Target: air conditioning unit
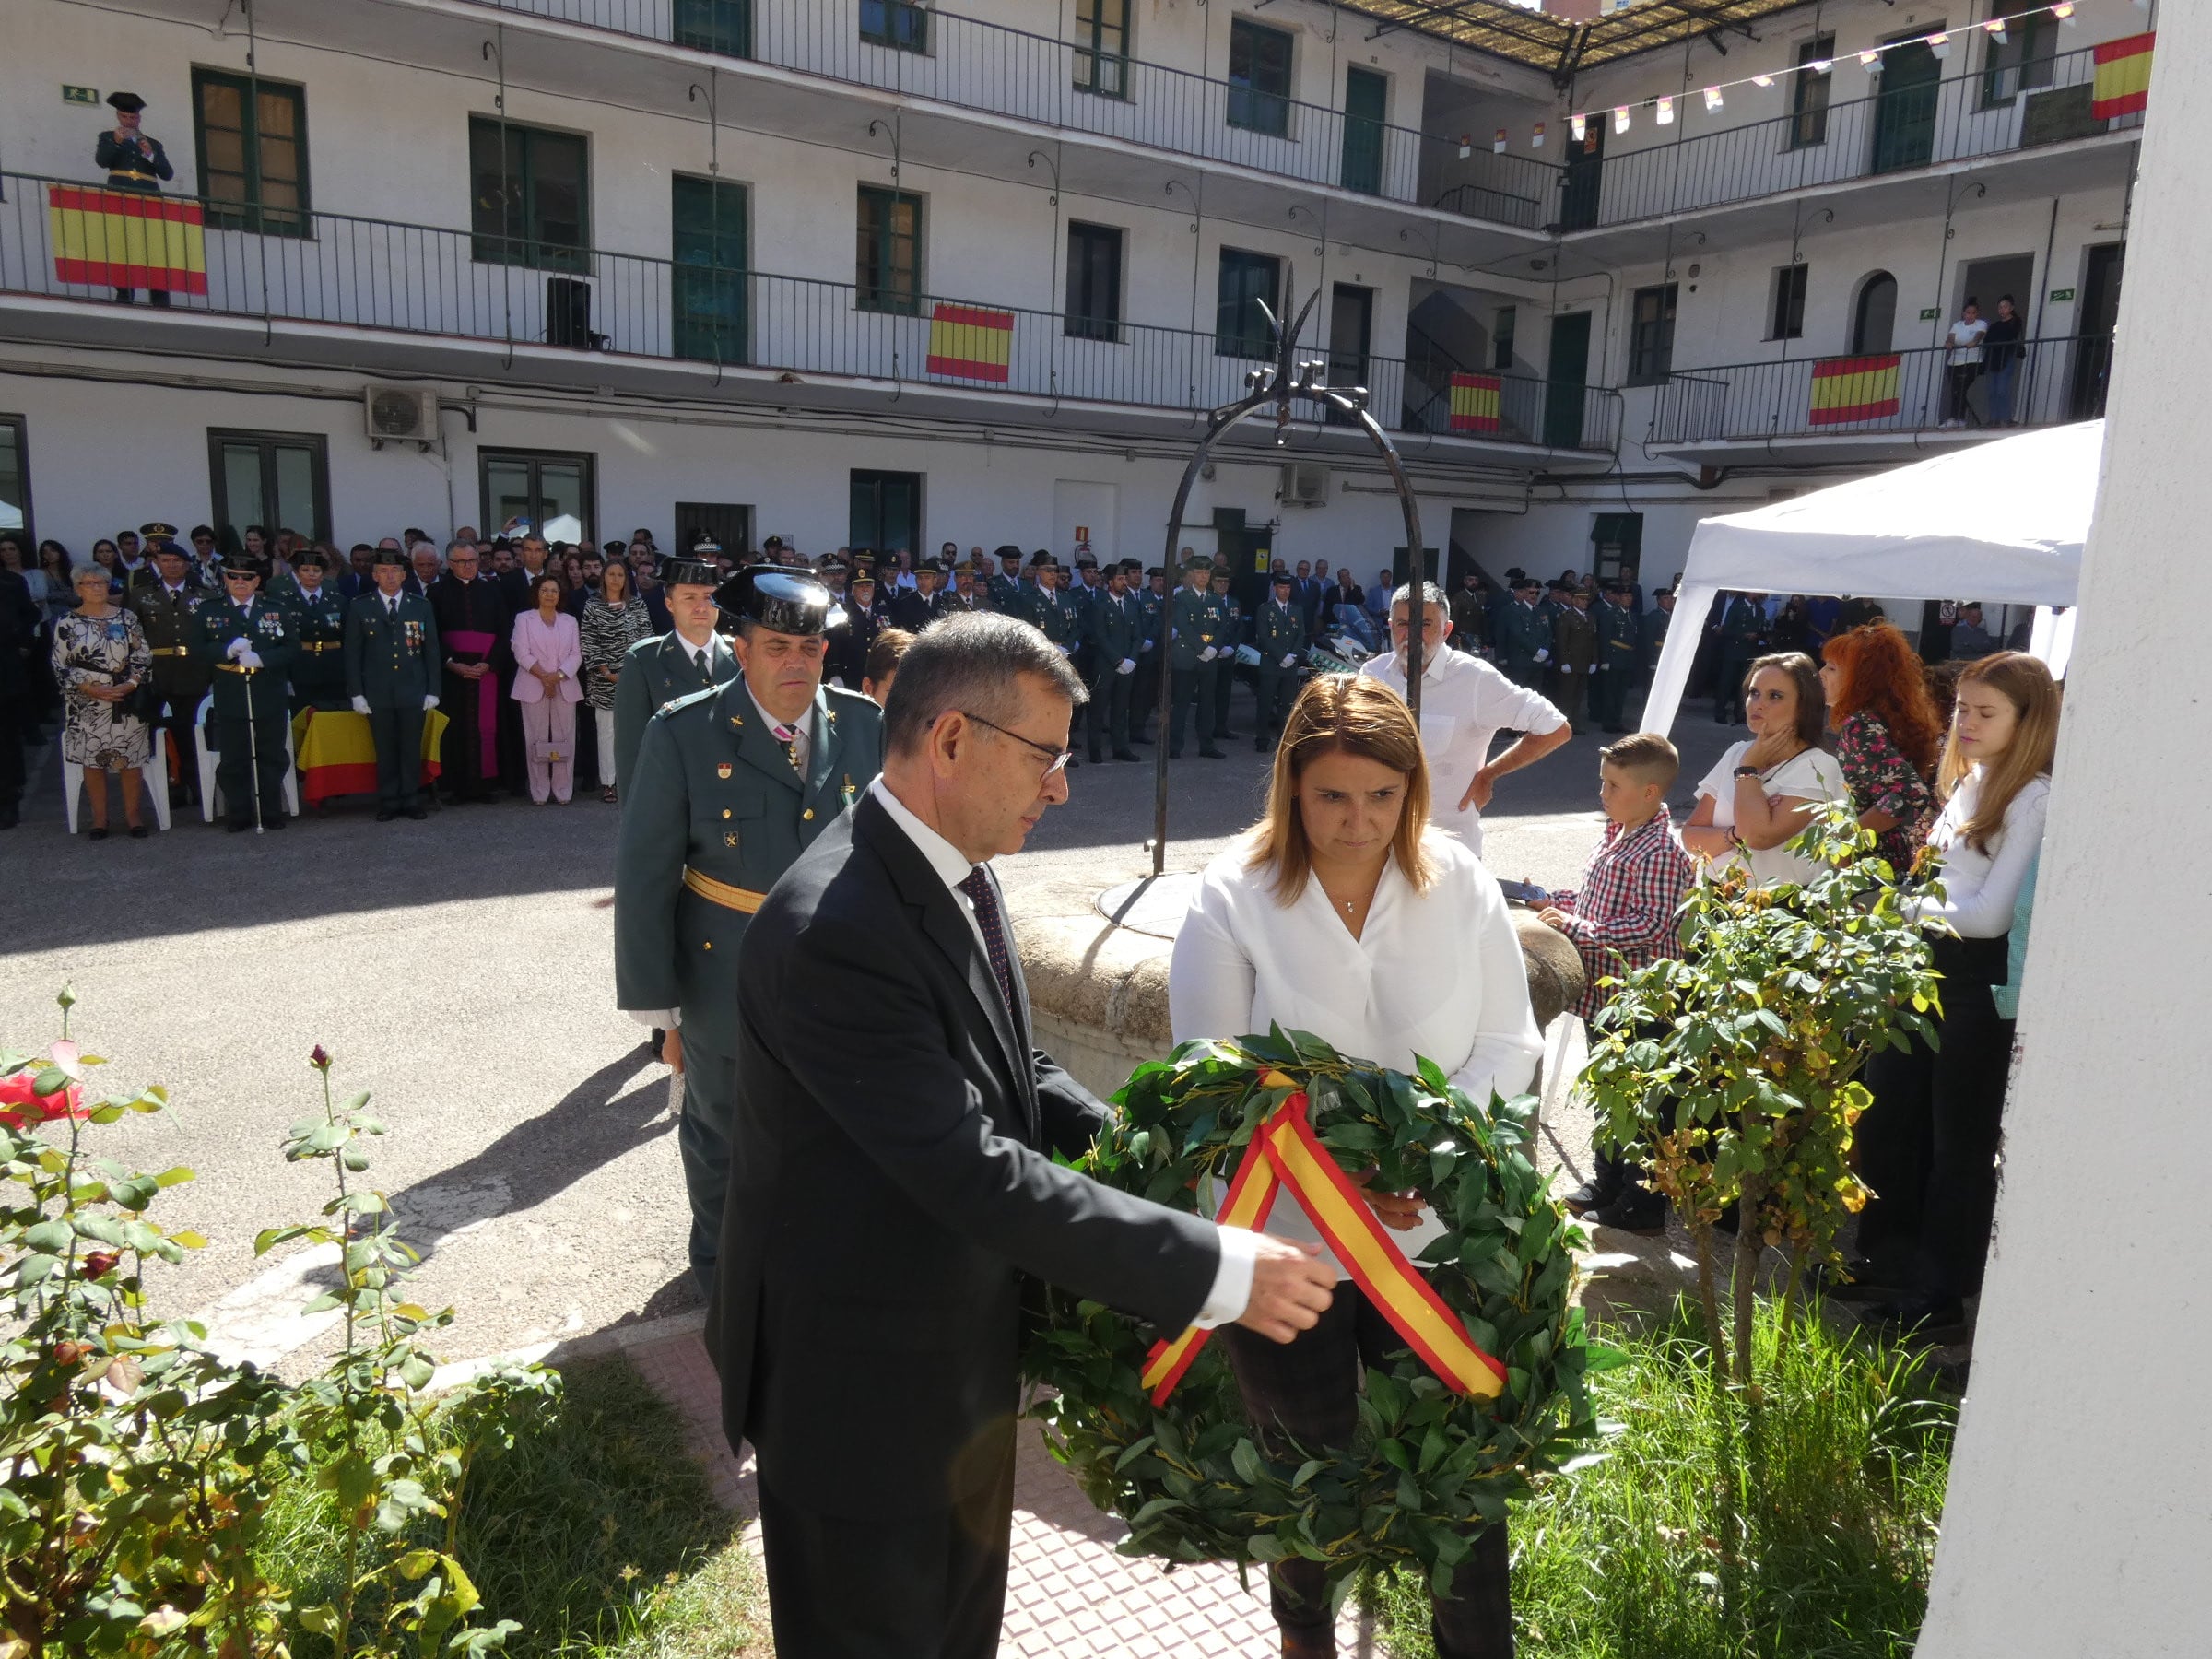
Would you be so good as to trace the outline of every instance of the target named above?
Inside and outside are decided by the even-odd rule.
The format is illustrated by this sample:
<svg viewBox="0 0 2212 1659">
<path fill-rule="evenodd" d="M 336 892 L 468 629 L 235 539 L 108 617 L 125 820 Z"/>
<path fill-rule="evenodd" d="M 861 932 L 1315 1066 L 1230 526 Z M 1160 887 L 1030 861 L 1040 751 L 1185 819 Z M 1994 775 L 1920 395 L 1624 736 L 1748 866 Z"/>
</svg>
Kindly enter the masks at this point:
<svg viewBox="0 0 2212 1659">
<path fill-rule="evenodd" d="M 365 388 L 365 415 L 367 434 L 378 449 L 388 441 L 414 441 L 427 448 L 439 441 L 440 402 L 435 389 L 371 384 Z"/>
<path fill-rule="evenodd" d="M 1329 468 L 1315 463 L 1292 463 L 1283 465 L 1279 499 L 1286 504 L 1316 507 L 1325 504 L 1328 498 L 1331 476 Z"/>
</svg>

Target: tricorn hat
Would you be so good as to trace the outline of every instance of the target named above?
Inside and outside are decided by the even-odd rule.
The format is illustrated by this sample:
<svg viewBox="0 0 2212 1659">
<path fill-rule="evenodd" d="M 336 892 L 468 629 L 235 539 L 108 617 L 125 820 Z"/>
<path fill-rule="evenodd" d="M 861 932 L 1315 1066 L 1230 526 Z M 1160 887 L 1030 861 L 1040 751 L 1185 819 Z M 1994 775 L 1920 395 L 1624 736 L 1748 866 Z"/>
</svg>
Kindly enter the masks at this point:
<svg viewBox="0 0 2212 1659">
<path fill-rule="evenodd" d="M 260 580 L 265 578 L 265 571 L 262 561 L 252 555 L 241 550 L 222 556 L 221 566 L 224 576 L 251 576 Z"/>
<path fill-rule="evenodd" d="M 371 556 L 371 567 L 394 566 L 405 570 L 410 568 L 407 557 L 400 548 L 379 546 Z M 226 554 L 225 560 L 226 569 L 229 567 L 230 558 Z"/>
<path fill-rule="evenodd" d="M 109 94 L 104 101 L 121 112 L 140 112 L 146 106 L 146 100 L 135 93 L 119 90 Z"/>
<path fill-rule="evenodd" d="M 724 580 L 723 573 L 709 556 L 679 556 L 672 554 L 663 556 L 657 563 L 656 577 L 663 585 L 688 584 L 715 585 Z"/>
<path fill-rule="evenodd" d="M 747 618 L 775 632 L 805 637 L 817 636 L 844 622 L 844 612 L 836 606 L 829 589 L 810 576 L 772 565 L 749 565 L 739 570 L 717 586 L 713 597 L 716 607 L 728 615 Z"/>
</svg>

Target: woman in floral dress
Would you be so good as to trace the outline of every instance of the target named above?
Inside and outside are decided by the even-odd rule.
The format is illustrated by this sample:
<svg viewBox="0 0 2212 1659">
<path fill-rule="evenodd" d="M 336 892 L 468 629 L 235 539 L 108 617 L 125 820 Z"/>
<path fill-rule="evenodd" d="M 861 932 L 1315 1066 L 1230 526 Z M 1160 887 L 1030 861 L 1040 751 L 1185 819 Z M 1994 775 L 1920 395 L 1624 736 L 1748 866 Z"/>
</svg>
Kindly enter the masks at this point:
<svg viewBox="0 0 2212 1659">
<path fill-rule="evenodd" d="M 1919 658 L 1896 626 L 1881 620 L 1838 634 L 1828 641 L 1820 672 L 1836 740 L 1835 752 L 1863 827 L 1877 835 L 1877 853 L 1901 875 L 1924 842 L 1937 811 L 1929 782 L 1944 731 L 1925 686 Z"/>
<path fill-rule="evenodd" d="M 92 563 L 72 572 L 79 606 L 56 622 L 51 660 L 64 697 L 63 757 L 67 763 L 82 767 L 91 816 L 88 840 L 104 840 L 108 833 L 107 771 L 120 771 L 126 819 L 133 839 L 144 838 L 147 829 L 142 821 L 143 769 L 151 759 L 150 726 L 127 708 L 129 700 L 150 669 L 151 653 L 137 618 L 112 598 L 108 571 Z"/>
</svg>

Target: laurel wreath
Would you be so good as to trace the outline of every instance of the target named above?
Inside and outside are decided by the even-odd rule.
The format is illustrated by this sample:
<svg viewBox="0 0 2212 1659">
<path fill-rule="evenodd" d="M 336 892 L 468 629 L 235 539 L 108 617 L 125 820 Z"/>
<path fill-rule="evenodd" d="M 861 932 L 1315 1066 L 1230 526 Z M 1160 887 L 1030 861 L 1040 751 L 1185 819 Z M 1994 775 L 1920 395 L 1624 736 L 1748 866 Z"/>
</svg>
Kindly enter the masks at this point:
<svg viewBox="0 0 2212 1659">
<path fill-rule="evenodd" d="M 1571 1306 L 1574 1247 L 1585 1241 L 1530 1159 L 1536 1101 L 1527 1097 L 1479 1106 L 1424 1058 L 1412 1077 L 1347 1058 L 1311 1034 L 1273 1029 L 1267 1036 L 1183 1043 L 1168 1060 L 1140 1065 L 1115 1099 L 1120 1110 L 1081 1167 L 1100 1182 L 1192 1212 L 1203 1177 L 1227 1182 L 1262 1120 L 1295 1088 L 1305 1089 L 1316 1135 L 1347 1171 L 1372 1171 L 1379 1189 L 1417 1191 L 1447 1229 L 1413 1258 L 1475 1343 L 1507 1368 L 1504 1393 L 1487 1402 L 1453 1393 L 1405 1347 L 1365 1376 L 1352 1447 L 1300 1449 L 1292 1461 L 1269 1457 L 1247 1421 L 1220 1343 L 1209 1343 L 1164 1406 L 1154 1407 L 1138 1379 L 1157 1332 L 1104 1305 L 1052 1288 L 1024 1361 L 1028 1380 L 1046 1386 L 1029 1409 L 1092 1501 L 1129 1524 L 1123 1554 L 1265 1564 L 1297 1556 L 1324 1564 L 1339 1601 L 1359 1568 L 1420 1570 L 1441 1594 L 1482 1524 L 1501 1521 L 1535 1475 L 1560 1466 L 1595 1431 L 1583 1379 L 1620 1356 L 1586 1339 L 1581 1308 Z M 1293 1088 L 1262 1080 L 1280 1072 Z"/>
</svg>

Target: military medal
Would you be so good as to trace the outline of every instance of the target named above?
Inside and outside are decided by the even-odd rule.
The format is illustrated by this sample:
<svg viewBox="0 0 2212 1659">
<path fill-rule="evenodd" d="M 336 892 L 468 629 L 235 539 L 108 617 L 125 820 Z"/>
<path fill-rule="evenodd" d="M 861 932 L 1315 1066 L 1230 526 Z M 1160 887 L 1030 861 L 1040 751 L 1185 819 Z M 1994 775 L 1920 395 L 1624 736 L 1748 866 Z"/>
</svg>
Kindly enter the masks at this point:
<svg viewBox="0 0 2212 1659">
<path fill-rule="evenodd" d="M 732 776 L 732 765 L 726 761 L 717 765 L 717 775 L 719 779 L 727 780 Z"/>
</svg>

